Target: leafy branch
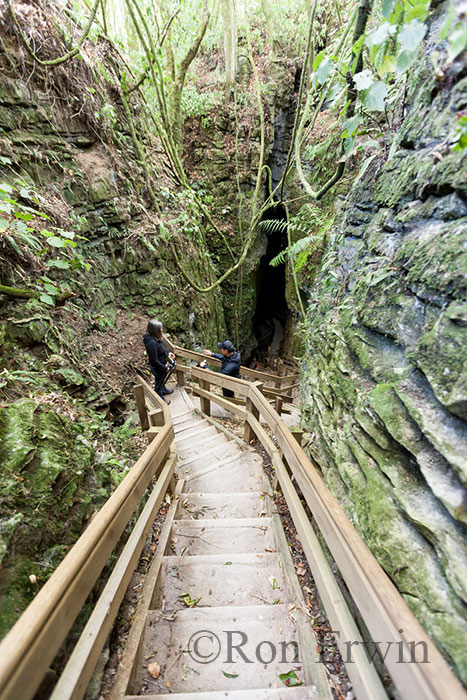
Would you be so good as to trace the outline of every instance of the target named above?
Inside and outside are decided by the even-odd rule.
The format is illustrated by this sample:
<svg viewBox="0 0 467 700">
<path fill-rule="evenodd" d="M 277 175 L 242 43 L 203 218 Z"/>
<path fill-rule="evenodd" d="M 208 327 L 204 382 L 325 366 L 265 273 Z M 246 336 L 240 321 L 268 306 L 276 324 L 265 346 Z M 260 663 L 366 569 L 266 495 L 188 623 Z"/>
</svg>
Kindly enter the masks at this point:
<svg viewBox="0 0 467 700">
<path fill-rule="evenodd" d="M 43 66 L 55 66 L 63 63 L 77 55 L 80 51 L 84 42 L 89 34 L 92 25 L 96 17 L 97 11 L 99 7 L 100 0 L 95 0 L 87 23 L 80 38 L 74 48 L 65 54 L 54 59 L 46 60 L 40 59 L 31 48 L 14 11 L 10 0 L 7 0 L 8 9 L 22 42 L 30 56 L 34 59 L 34 61 Z"/>
</svg>

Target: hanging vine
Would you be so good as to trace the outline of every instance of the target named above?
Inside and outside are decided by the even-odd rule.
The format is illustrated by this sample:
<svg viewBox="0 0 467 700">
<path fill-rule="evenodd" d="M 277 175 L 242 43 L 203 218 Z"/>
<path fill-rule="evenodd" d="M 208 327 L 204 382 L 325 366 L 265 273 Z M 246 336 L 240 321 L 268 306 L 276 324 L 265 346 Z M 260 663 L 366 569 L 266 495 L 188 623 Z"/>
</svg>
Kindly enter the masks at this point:
<svg viewBox="0 0 467 700">
<path fill-rule="evenodd" d="M 55 66 L 65 62 L 77 55 L 80 51 L 84 42 L 89 34 L 91 28 L 96 16 L 100 4 L 100 0 L 95 0 L 94 4 L 93 4 L 90 16 L 81 36 L 74 48 L 65 54 L 54 59 L 46 60 L 40 59 L 31 48 L 14 11 L 10 0 L 7 0 L 8 9 L 15 25 L 21 40 L 26 50 L 34 60 L 34 61 L 43 66 Z"/>
</svg>

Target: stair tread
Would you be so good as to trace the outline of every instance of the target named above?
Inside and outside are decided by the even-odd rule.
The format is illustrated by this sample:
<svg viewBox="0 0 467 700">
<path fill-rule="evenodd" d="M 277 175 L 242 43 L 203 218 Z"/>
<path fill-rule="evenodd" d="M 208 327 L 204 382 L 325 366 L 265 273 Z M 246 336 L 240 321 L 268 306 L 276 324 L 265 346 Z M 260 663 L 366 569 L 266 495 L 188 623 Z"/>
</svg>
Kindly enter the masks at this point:
<svg viewBox="0 0 467 700">
<path fill-rule="evenodd" d="M 183 433 L 194 428 L 198 427 L 202 428 L 211 427 L 211 424 L 207 421 L 204 420 L 197 417 L 193 417 L 192 419 L 181 424 L 174 424 L 174 432 L 176 437 L 184 435 Z"/>
<path fill-rule="evenodd" d="M 235 444 L 230 442 L 222 442 L 218 445 L 217 441 L 212 447 L 201 454 L 193 456 L 184 460 L 179 460 L 177 466 L 177 471 L 181 474 L 183 478 L 189 477 L 201 472 L 210 467 L 214 467 L 227 457 L 240 456 L 241 452 Z"/>
<path fill-rule="evenodd" d="M 186 491 L 211 493 L 232 491 L 237 492 L 250 492 L 255 491 L 264 492 L 264 487 L 262 461 L 259 456 L 246 452 L 242 452 L 238 456 L 235 462 L 229 464 L 224 467 L 220 466 L 215 473 L 210 472 L 206 474 L 198 475 L 191 479 L 185 488 Z"/>
<path fill-rule="evenodd" d="M 315 687 L 310 685 L 304 685 L 296 687 L 277 687 L 236 690 L 209 691 L 182 693 L 170 693 L 171 700 L 275 700 L 319 700 Z M 124 700 L 138 700 L 143 696 L 127 695 Z M 161 696 L 152 694 L 144 696 L 146 700 L 154 700 Z"/>
<path fill-rule="evenodd" d="M 172 537 L 177 539 L 173 541 L 174 549 L 174 554 L 178 555 L 183 551 L 184 556 L 190 556 L 200 554 L 243 553 L 272 551 L 276 550 L 274 535 L 270 518 L 265 517 L 261 518 L 234 518 L 195 520 L 174 520 L 172 527 Z"/>
<path fill-rule="evenodd" d="M 234 685 L 236 690 L 260 689 L 280 686 L 279 674 L 286 673 L 292 668 L 296 668 L 297 677 L 305 682 L 301 661 L 295 657 L 296 647 L 290 642 L 295 642 L 300 653 L 297 630 L 288 613 L 288 605 L 211 607 L 210 608 L 188 608 L 173 614 L 159 610 L 149 612 L 145 631 L 142 654 L 146 665 L 156 661 L 162 669 L 159 677 L 154 684 L 145 667 L 143 683 L 140 694 L 153 693 L 156 686 L 159 693 L 228 690 Z M 203 662 L 199 661 L 193 646 L 194 635 L 198 635 L 198 653 L 204 656 Z M 237 644 L 241 646 L 246 659 L 235 649 Z M 227 678 L 224 674 L 238 674 L 235 679 Z M 211 653 L 213 662 L 205 661 Z M 220 652 L 214 659 L 213 649 Z M 229 638 L 231 648 L 229 657 Z M 272 660 L 273 649 L 276 653 Z"/>
<path fill-rule="evenodd" d="M 181 493 L 179 501 L 179 505 L 176 518 L 185 520 L 217 518 L 219 519 L 234 518 L 257 517 L 267 513 L 268 500 L 261 496 L 259 492 L 228 492 L 224 493 Z"/>
<path fill-rule="evenodd" d="M 188 593 L 192 599 L 200 598 L 197 608 L 209 606 L 216 607 L 231 605 L 272 605 L 276 601 L 283 603 L 288 600 L 288 592 L 280 557 L 277 553 L 265 553 L 261 554 L 219 555 L 202 555 L 185 558 L 172 556 L 164 557 L 161 582 L 154 607 L 162 607 L 173 610 L 185 608 L 182 596 Z"/>
<path fill-rule="evenodd" d="M 193 426 L 177 435 L 177 431 L 174 438 L 175 442 L 183 442 L 189 439 L 192 439 L 200 436 L 217 435 L 218 433 L 215 427 L 208 423 L 205 424 L 201 423 L 201 424 Z"/>
</svg>

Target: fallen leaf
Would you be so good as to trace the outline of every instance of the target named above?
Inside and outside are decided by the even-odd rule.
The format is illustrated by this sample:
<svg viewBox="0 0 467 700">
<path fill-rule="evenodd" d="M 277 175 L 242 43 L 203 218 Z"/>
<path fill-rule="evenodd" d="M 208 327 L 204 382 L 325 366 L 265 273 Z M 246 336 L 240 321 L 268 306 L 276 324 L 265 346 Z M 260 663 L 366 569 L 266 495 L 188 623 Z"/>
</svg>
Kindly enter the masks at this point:
<svg viewBox="0 0 467 700">
<path fill-rule="evenodd" d="M 228 678 L 237 678 L 239 674 L 230 674 L 224 671 L 222 671 L 223 675 Z"/>
<path fill-rule="evenodd" d="M 187 607 L 193 607 L 198 603 L 201 598 L 201 596 L 195 599 L 191 598 L 190 594 L 181 594 L 180 596 Z"/>
<path fill-rule="evenodd" d="M 287 673 L 281 674 L 279 675 L 279 679 L 288 687 L 292 687 L 302 685 L 302 681 L 297 678 L 296 672 L 292 670 Z"/>
<path fill-rule="evenodd" d="M 306 575 L 306 569 L 302 567 L 298 567 L 296 570 L 297 575 L 302 577 Z"/>
<path fill-rule="evenodd" d="M 147 668 L 148 671 L 151 676 L 156 679 L 159 677 L 160 673 L 160 665 L 156 662 L 152 662 L 154 663 L 149 664 Z"/>
</svg>

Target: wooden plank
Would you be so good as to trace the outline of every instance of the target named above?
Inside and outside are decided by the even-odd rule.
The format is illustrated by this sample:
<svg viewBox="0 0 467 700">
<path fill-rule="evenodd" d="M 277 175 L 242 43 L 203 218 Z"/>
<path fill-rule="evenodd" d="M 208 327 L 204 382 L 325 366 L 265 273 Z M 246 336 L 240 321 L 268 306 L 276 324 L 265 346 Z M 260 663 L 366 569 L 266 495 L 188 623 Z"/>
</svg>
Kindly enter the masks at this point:
<svg viewBox="0 0 467 700">
<path fill-rule="evenodd" d="M 142 384 L 137 384 L 134 388 L 136 403 L 139 417 L 142 430 L 144 431 L 148 430 L 149 426 L 148 416 L 147 414 L 144 389 Z"/>
<path fill-rule="evenodd" d="M 197 414 L 202 415 L 204 419 L 209 421 L 212 424 L 219 430 L 227 435 L 231 439 L 237 442 L 242 448 L 246 448 L 251 449 L 243 440 L 228 429 L 219 421 L 212 417 L 204 416 L 200 410 L 196 406 L 194 410 L 195 410 Z M 195 459 L 199 459 L 199 455 L 194 458 Z M 185 466 L 185 463 L 182 465 Z"/>
<path fill-rule="evenodd" d="M 296 381 L 299 377 L 300 376 L 298 372 L 294 374 L 281 376 L 280 378 L 282 384 L 287 381 L 291 381 L 292 380 Z"/>
<path fill-rule="evenodd" d="M 246 405 L 246 401 L 245 399 L 241 399 L 234 396 L 235 397 L 229 397 L 223 396 L 223 398 L 227 400 L 231 403 L 233 403 L 237 405 L 244 406 Z"/>
<path fill-rule="evenodd" d="M 253 403 L 249 395 L 246 400 L 246 411 L 244 431 L 244 440 L 248 445 L 254 437 L 254 431 L 251 425 L 248 420 L 250 416 L 259 421 L 259 411 Z M 255 382 L 254 385 L 257 391 L 261 391 L 263 389 L 263 385 L 259 382 Z"/>
<path fill-rule="evenodd" d="M 170 352 L 171 352 L 175 353 L 175 347 L 176 347 L 171 340 L 169 335 L 167 335 L 163 334 L 163 340 L 167 346 Z"/>
<path fill-rule="evenodd" d="M 290 602 L 289 609 L 289 615 L 296 625 L 299 636 L 299 652 L 305 675 L 305 683 L 316 686 L 316 697 L 320 700 L 333 700 L 332 692 L 322 663 L 317 648 L 318 641 L 310 622 L 311 613 L 307 613 L 305 601 L 298 580 L 292 558 L 279 515 L 275 512 L 272 516 L 272 523 L 280 557 L 281 566 L 286 582 Z M 378 700 L 377 695 L 374 700 Z"/>
<path fill-rule="evenodd" d="M 192 369 L 192 377 L 199 379 L 207 378 L 210 384 L 223 387 L 235 392 L 237 394 L 246 398 L 249 394 L 251 383 L 245 380 L 235 378 L 215 372 L 198 368 Z"/>
<path fill-rule="evenodd" d="M 270 388 L 264 387 L 262 391 L 263 394 L 268 397 L 274 398 L 278 397 L 280 398 L 285 402 L 286 402 L 290 403 L 290 399 L 291 399 L 290 395 L 288 393 L 280 392 L 274 389 Z"/>
<path fill-rule="evenodd" d="M 274 408 L 276 412 L 277 412 L 280 417 L 282 410 L 283 399 L 281 397 L 277 396 L 276 396 L 274 404 Z"/>
<path fill-rule="evenodd" d="M 151 427 L 164 425 L 164 413 L 162 409 L 158 408 L 153 410 L 148 413 L 149 424 Z"/>
<path fill-rule="evenodd" d="M 211 416 L 210 398 L 211 394 L 209 390 L 210 386 L 209 382 L 204 379 L 199 379 L 200 388 L 195 387 L 193 388 L 198 390 L 196 392 L 200 397 L 200 402 L 201 410 L 205 416 Z"/>
<path fill-rule="evenodd" d="M 146 399 L 154 408 L 158 408 L 162 410 L 164 414 L 164 422 L 169 425 L 172 421 L 170 411 L 168 405 L 154 390 L 142 377 L 139 377 L 139 380 L 144 389 Z"/>
<path fill-rule="evenodd" d="M 359 700 L 387 700 L 387 696 L 373 664 L 368 660 L 362 638 L 337 582 L 297 493 L 287 473 L 284 465 L 277 454 L 273 458 L 273 465 L 291 516 L 295 526 L 329 620 L 336 637 L 336 641 L 344 661 L 349 657 L 346 641 L 354 641 L 358 643 L 352 646 L 351 662 L 346 667 L 354 691 Z"/>
<path fill-rule="evenodd" d="M 263 427 L 257 417 L 254 416 L 253 413 L 249 413 L 247 417 L 248 422 L 254 432 L 268 454 L 271 458 L 275 455 L 279 456 L 279 451 L 277 446 L 276 446 Z"/>
<path fill-rule="evenodd" d="M 193 390 L 193 394 L 203 397 L 212 401 L 225 409 L 241 419 L 245 419 L 246 414 L 246 410 L 229 401 L 225 398 L 219 395 L 204 390 L 194 385 Z M 201 407 L 202 412 L 204 407 Z M 210 415 L 209 413 L 204 415 Z"/>
<path fill-rule="evenodd" d="M 124 595 L 140 557 L 155 516 L 162 502 L 173 474 L 177 458 L 173 453 L 160 473 L 156 484 L 126 544 L 96 605 L 53 691 L 50 700 L 81 700 L 91 678 L 103 646 L 117 614 Z"/>
<path fill-rule="evenodd" d="M 300 446 L 302 445 L 302 441 L 304 432 L 302 430 L 296 429 L 292 429 L 291 432 L 292 435 Z"/>
<path fill-rule="evenodd" d="M 461 686 L 434 644 L 418 622 L 399 593 L 348 519 L 344 512 L 285 425 L 275 414 L 261 393 L 252 386 L 251 393 L 253 401 L 274 432 L 302 492 L 368 628 L 373 640 L 383 640 L 388 647 L 385 664 L 401 696 L 405 700 L 421 697 L 427 700 L 442 700 L 447 697 L 462 697 Z M 405 650 L 404 658 L 411 662 L 400 663 L 400 648 Z M 422 663 L 427 654 L 430 663 Z"/>
<path fill-rule="evenodd" d="M 160 434 L 148 447 L 40 591 L 0 644 L 0 700 L 29 700 L 34 694 L 42 678 L 67 634 L 114 547 L 122 533 L 162 459 L 167 453 L 173 440 L 173 429 L 170 424 L 162 428 Z"/>
<path fill-rule="evenodd" d="M 183 490 L 185 481 L 178 480 L 173 499 L 162 527 L 157 548 L 154 559 L 146 576 L 142 593 L 138 603 L 131 627 L 125 645 L 124 651 L 118 667 L 115 683 L 111 690 L 111 700 L 122 700 L 131 686 L 133 678 L 138 669 L 138 658 L 142 636 L 148 611 L 153 605 L 157 582 L 159 577 L 163 560 L 167 547 L 178 504 L 179 497 Z"/>
<path fill-rule="evenodd" d="M 160 432 L 160 427 L 151 426 L 146 432 L 146 436 L 149 444 L 155 439 Z"/>
<path fill-rule="evenodd" d="M 184 371 L 178 364 L 175 373 L 176 377 L 176 381 L 179 386 L 184 386 L 185 384 L 185 378 Z"/>
<path fill-rule="evenodd" d="M 300 385 L 300 383 L 299 382 L 295 382 L 289 385 L 282 386 L 282 390 L 285 391 L 286 391 L 286 389 L 288 394 L 288 390 L 298 388 Z"/>
<path fill-rule="evenodd" d="M 181 364 L 177 364 L 177 371 L 179 371 L 185 374 L 186 373 L 191 373 L 192 367 L 192 366 L 185 365 Z"/>
<path fill-rule="evenodd" d="M 213 364 L 216 366 L 221 366 L 221 360 L 207 355 L 178 346 L 174 346 L 173 352 L 178 357 L 193 360 L 199 363 L 204 360 Z M 240 367 L 240 372 L 243 377 L 250 377 L 255 380 L 275 383 L 277 379 L 277 375 L 262 372 L 243 366 Z M 291 375 L 287 377 L 279 378 L 282 380 L 296 379 L 297 375 Z"/>
</svg>

